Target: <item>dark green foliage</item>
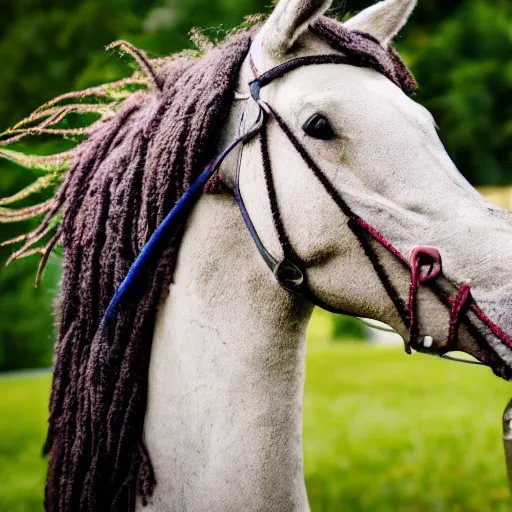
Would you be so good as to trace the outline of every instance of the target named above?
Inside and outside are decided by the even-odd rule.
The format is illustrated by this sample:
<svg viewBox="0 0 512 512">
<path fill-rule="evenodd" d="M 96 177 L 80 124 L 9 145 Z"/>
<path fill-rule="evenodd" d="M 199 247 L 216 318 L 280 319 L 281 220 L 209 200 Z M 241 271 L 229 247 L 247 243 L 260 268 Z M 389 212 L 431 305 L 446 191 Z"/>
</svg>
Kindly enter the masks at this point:
<svg viewBox="0 0 512 512">
<path fill-rule="evenodd" d="M 425 92 L 420 94 L 419 99 L 436 117 L 441 130 L 441 137 L 461 172 L 475 185 L 510 184 L 512 175 L 512 103 L 511 99 L 512 83 L 512 2 L 488 2 L 484 0 L 476 0 L 472 2 L 466 2 L 458 8 L 453 17 L 447 19 L 440 24 L 435 35 L 428 38 L 415 57 L 414 66 L 418 82 Z"/>
<path fill-rule="evenodd" d="M 187 34 L 193 26 L 203 27 L 208 37 L 221 39 L 226 31 L 240 23 L 246 14 L 269 11 L 270 0 L 86 0 L 0 0 L 0 131 L 12 125 L 41 104 L 59 94 L 114 80 L 132 73 L 127 61 L 104 52 L 104 46 L 117 39 L 125 39 L 149 51 L 151 55 L 166 54 L 191 45 Z M 433 112 L 441 129 L 441 137 L 460 170 L 475 184 L 496 184 L 511 183 L 512 143 L 512 31 L 512 5 L 510 0 L 421 0 L 410 22 L 397 39 L 397 45 L 416 74 L 421 88 L 417 99 Z M 58 283 L 58 259 L 53 260 L 40 289 L 33 289 L 38 257 L 34 256 L 5 268 L 1 266 L 8 256 L 10 249 L 0 248 L 0 369 L 48 365 L 51 361 L 52 339 L 51 297 Z M 8 195 L 34 179 L 34 175 L 0 162 L 0 197 Z M 336 0 L 335 10 L 341 17 L 347 8 L 353 13 L 371 4 L 372 0 Z M 0 225 L 0 242 L 24 231 L 26 226 Z M 333 320 L 335 333 L 358 334 L 351 329 L 355 324 L 341 318 Z"/>
<path fill-rule="evenodd" d="M 52 311 L 52 302 L 57 292 L 57 283 L 60 270 L 60 262 L 58 257 L 52 257 L 46 270 L 46 285 L 35 289 L 33 279 L 35 271 L 33 261 L 23 260 L 2 270 L 0 281 L 2 288 L 2 296 L 0 302 L 0 371 L 30 367 L 48 367 L 52 365 L 52 348 L 54 333 Z M 32 260 L 38 258 L 33 255 Z"/>
<path fill-rule="evenodd" d="M 364 324 L 355 318 L 343 315 L 332 315 L 332 334 L 333 340 L 338 341 L 345 339 L 355 340 L 356 339 L 364 339 Z"/>
<path fill-rule="evenodd" d="M 4 263 L 12 251 L 12 246 L 0 247 L 0 371 L 30 367 L 49 367 L 52 363 L 52 349 L 54 333 L 52 311 L 52 303 L 57 291 L 57 285 L 60 273 L 60 260 L 58 256 L 52 257 L 44 276 L 44 286 L 35 289 L 34 280 L 38 262 L 38 255 L 32 256 L 5 267 Z M 15 192 L 35 179 L 36 174 L 25 170 L 21 171 L 15 167 L 4 164 L 0 169 L 0 195 L 4 196 Z M 27 226 L 34 223 L 1 224 L 0 241 L 11 239 L 24 230 L 28 230 Z"/>
</svg>

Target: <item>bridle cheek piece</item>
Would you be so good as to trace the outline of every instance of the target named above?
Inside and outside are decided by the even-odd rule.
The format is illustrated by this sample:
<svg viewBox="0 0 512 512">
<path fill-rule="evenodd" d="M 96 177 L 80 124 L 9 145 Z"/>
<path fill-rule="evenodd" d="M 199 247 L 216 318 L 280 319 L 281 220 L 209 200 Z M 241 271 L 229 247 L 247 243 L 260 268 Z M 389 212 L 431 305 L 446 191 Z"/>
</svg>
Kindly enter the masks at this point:
<svg viewBox="0 0 512 512">
<path fill-rule="evenodd" d="M 145 245 L 109 304 L 102 322 L 107 323 L 114 315 L 120 302 L 142 275 L 149 261 L 161 254 L 163 245 L 181 226 L 200 196 L 206 183 L 217 172 L 227 155 L 239 146 L 234 194 L 250 234 L 261 256 L 281 286 L 289 292 L 301 295 L 316 305 L 331 312 L 344 313 L 316 297 L 308 285 L 305 266 L 293 248 L 283 223 L 275 188 L 268 146 L 267 126 L 270 118 L 276 123 L 316 178 L 347 219 L 347 225 L 358 240 L 400 317 L 409 334 L 405 347 L 407 353 L 411 353 L 412 349 L 454 360 L 479 364 L 475 361 L 460 360 L 446 356 L 446 352 L 457 348 L 459 326 L 466 319 L 468 328 L 476 329 L 465 315 L 469 310 L 484 324 L 495 337 L 512 349 L 512 339 L 487 317 L 480 309 L 471 296 L 469 284 L 457 286 L 442 275 L 441 255 L 435 247 L 418 246 L 413 249 L 409 260 L 379 232 L 355 213 L 310 155 L 281 116 L 261 98 L 261 89 L 273 81 L 300 67 L 324 64 L 353 64 L 349 57 L 337 54 L 297 57 L 259 75 L 251 57 L 250 62 L 255 78 L 249 85 L 251 99 L 259 106 L 257 119 L 249 129 L 243 131 L 247 107 L 242 114 L 239 135 L 225 150 L 216 157 L 178 201 Z M 240 174 L 243 146 L 255 138 L 259 139 L 264 175 L 273 223 L 284 257 L 280 262 L 268 251 L 260 239 L 244 203 L 240 189 Z M 441 353 L 426 350 L 419 341 L 425 337 L 420 335 L 417 314 L 418 295 L 420 284 L 429 287 L 450 311 L 449 335 Z M 401 297 L 381 262 L 372 244 L 372 240 L 377 242 L 399 261 L 411 274 L 408 305 Z M 446 280 L 458 291 L 454 298 L 437 284 L 441 278 Z"/>
</svg>

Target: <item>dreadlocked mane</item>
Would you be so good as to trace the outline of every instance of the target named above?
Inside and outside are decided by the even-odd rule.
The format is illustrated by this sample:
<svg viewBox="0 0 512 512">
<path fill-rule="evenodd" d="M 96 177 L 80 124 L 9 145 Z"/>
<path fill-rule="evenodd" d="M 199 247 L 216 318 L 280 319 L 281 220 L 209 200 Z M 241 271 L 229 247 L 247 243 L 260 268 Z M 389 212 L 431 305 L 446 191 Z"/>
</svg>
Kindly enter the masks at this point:
<svg viewBox="0 0 512 512">
<path fill-rule="evenodd" d="M 149 457 L 142 440 L 150 353 L 157 306 L 171 284 L 183 228 L 168 243 L 161 256 L 149 265 L 144 277 L 124 301 L 113 322 L 105 325 L 100 321 L 112 297 L 151 234 L 219 149 L 218 135 L 227 120 L 242 63 L 248 53 L 254 28 L 233 33 L 219 46 L 208 45 L 201 58 L 184 54 L 153 61 L 127 43 L 117 43 L 135 58 L 141 71 L 128 79 L 56 98 L 0 136 L 0 155 L 26 167 L 39 169 L 47 173 L 33 184 L 13 196 L 0 200 L 0 223 L 22 220 L 45 214 L 36 230 L 7 243 L 25 241 L 11 259 L 39 252 L 43 254 L 38 278 L 54 246 L 59 242 L 64 248 L 62 291 L 48 434 L 45 450 L 49 460 L 45 504 L 47 512 L 134 512 L 137 498 L 147 505 L 156 482 Z M 372 37 L 348 31 L 335 21 L 324 17 L 310 29 L 334 49 L 351 55 L 358 64 L 378 70 L 407 92 L 415 88 L 412 77 L 394 50 L 383 49 Z M 43 134 L 88 136 L 71 151 L 46 157 L 28 156 L 6 148 L 24 137 Z M 52 200 L 22 209 L 4 208 L 62 180 L 63 182 Z M 100 118 L 91 127 L 71 130 L 58 127 L 69 113 L 99 114 Z M 209 185 L 209 193 L 227 192 L 218 179 Z M 45 247 L 36 247 L 41 240 L 46 240 Z"/>
</svg>

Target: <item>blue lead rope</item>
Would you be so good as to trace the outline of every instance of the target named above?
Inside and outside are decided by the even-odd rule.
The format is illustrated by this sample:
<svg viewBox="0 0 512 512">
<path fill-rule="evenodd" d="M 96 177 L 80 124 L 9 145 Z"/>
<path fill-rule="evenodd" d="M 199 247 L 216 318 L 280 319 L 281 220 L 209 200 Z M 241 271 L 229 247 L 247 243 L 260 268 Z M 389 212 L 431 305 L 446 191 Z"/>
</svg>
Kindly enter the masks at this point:
<svg viewBox="0 0 512 512">
<path fill-rule="evenodd" d="M 144 246 L 129 270 L 110 302 L 102 319 L 102 325 L 108 324 L 115 315 L 118 307 L 121 302 L 134 286 L 145 271 L 150 263 L 160 256 L 164 241 L 170 239 L 176 232 L 181 222 L 185 220 L 201 195 L 206 184 L 219 168 L 226 157 L 238 144 L 252 139 L 259 131 L 263 122 L 260 115 L 253 128 L 243 135 L 233 141 L 201 174 L 184 193 L 158 227 Z"/>
<path fill-rule="evenodd" d="M 158 227 L 144 246 L 129 270 L 127 274 L 111 300 L 102 320 L 102 324 L 107 324 L 114 316 L 119 304 L 126 295 L 132 288 L 149 264 L 157 255 L 162 245 L 162 241 L 170 239 L 175 232 L 181 221 L 185 219 L 188 215 L 200 196 L 206 184 L 216 170 L 215 166 L 210 166 L 197 178 L 181 197 L 169 213 Z"/>
</svg>

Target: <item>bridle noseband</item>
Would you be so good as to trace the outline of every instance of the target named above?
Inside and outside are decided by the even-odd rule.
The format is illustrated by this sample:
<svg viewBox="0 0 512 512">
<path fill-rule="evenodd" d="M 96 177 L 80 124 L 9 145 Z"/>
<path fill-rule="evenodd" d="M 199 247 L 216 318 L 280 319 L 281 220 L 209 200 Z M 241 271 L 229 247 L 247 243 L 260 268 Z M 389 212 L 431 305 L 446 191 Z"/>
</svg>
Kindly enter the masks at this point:
<svg viewBox="0 0 512 512">
<path fill-rule="evenodd" d="M 249 85 L 251 98 L 258 106 L 257 119 L 249 129 L 244 130 L 247 106 L 242 115 L 239 135 L 203 172 L 184 194 L 147 242 L 111 301 L 103 319 L 104 325 L 114 315 L 117 307 L 124 296 L 140 277 L 150 260 L 161 253 L 165 241 L 179 229 L 200 196 L 206 183 L 217 171 L 228 154 L 239 147 L 234 194 L 249 232 L 261 256 L 282 287 L 292 293 L 298 294 L 322 308 L 337 313 L 343 313 L 316 297 L 308 285 L 305 265 L 295 251 L 287 234 L 280 211 L 274 183 L 268 145 L 267 125 L 270 119 L 276 123 L 310 170 L 347 219 L 347 225 L 358 240 L 408 332 L 409 337 L 405 344 L 406 353 L 411 353 L 413 348 L 418 351 L 450 359 L 445 353 L 456 349 L 460 324 L 467 319 L 466 313 L 470 311 L 486 326 L 495 337 L 512 349 L 512 339 L 506 334 L 482 312 L 471 296 L 469 284 L 457 286 L 442 275 L 441 256 L 436 248 L 421 246 L 414 247 L 409 260 L 379 232 L 355 213 L 307 151 L 285 121 L 274 108 L 261 98 L 261 90 L 273 81 L 300 67 L 324 64 L 344 64 L 357 65 L 347 56 L 335 54 L 296 57 L 259 75 L 252 61 L 251 64 L 255 78 Z M 279 261 L 266 248 L 260 238 L 244 203 L 240 189 L 240 175 L 243 146 L 259 136 L 260 146 L 266 187 L 274 226 L 284 258 Z M 450 312 L 449 334 L 442 353 L 427 351 L 420 341 L 425 337 L 420 335 L 417 317 L 417 298 L 420 284 L 430 287 Z M 381 262 L 372 244 L 372 240 L 377 242 L 400 262 L 411 274 L 408 304 L 403 300 Z M 438 282 L 441 278 L 446 280 L 456 292 L 454 299 Z M 468 321 L 464 324 L 478 340 L 478 332 L 473 324 Z M 484 364 L 473 361 L 451 358 L 457 361 L 475 364 Z"/>
</svg>

